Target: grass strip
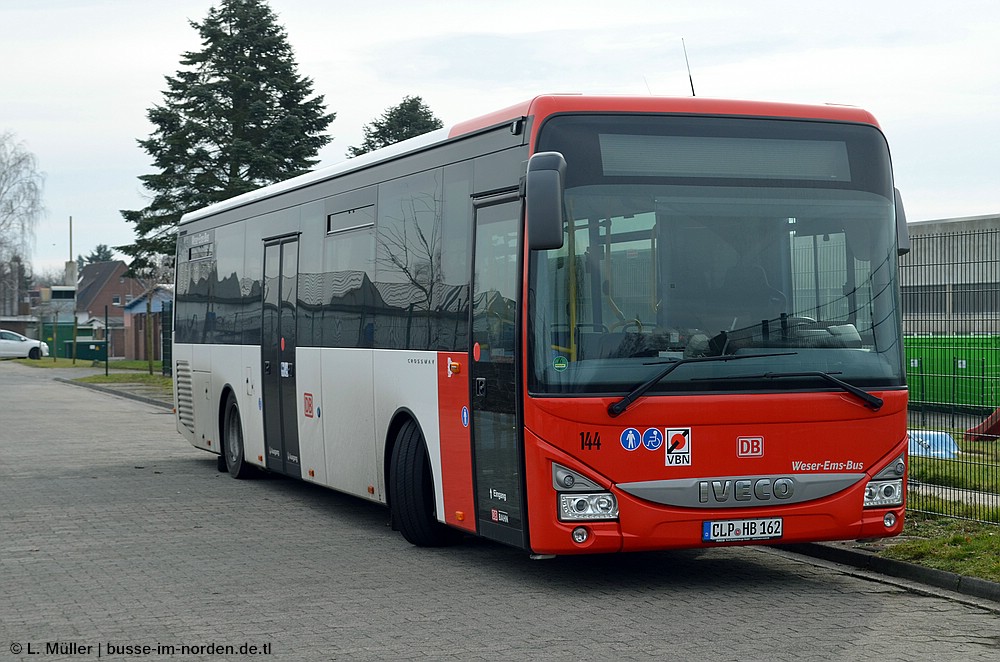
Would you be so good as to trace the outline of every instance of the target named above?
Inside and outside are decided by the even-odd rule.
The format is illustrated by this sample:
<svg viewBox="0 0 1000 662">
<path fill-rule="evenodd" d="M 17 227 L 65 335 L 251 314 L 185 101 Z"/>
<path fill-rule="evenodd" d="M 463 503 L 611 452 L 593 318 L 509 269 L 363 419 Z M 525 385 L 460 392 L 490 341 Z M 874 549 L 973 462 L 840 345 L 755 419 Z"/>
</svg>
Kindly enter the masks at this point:
<svg viewBox="0 0 1000 662">
<path fill-rule="evenodd" d="M 899 537 L 880 541 L 879 556 L 996 582 L 1000 582 L 1000 527 L 984 523 L 941 517 L 929 514 L 908 512 L 903 534 Z"/>
</svg>

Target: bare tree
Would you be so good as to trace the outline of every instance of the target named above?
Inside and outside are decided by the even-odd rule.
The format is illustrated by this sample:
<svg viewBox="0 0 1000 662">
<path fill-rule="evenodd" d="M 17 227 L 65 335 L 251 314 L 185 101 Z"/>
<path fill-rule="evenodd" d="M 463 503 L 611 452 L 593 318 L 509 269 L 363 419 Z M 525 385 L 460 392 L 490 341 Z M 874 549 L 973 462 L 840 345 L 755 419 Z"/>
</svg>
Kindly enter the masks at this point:
<svg viewBox="0 0 1000 662">
<path fill-rule="evenodd" d="M 419 196 L 400 200 L 400 217 L 385 216 L 392 218 L 395 223 L 386 223 L 379 231 L 378 240 L 381 250 L 377 262 L 405 276 L 407 281 L 423 296 L 422 309 L 430 310 L 435 284 L 440 280 L 435 268 L 440 264 L 440 201 L 430 196 Z M 430 215 L 434 223 L 420 222 L 420 217 Z"/>
<path fill-rule="evenodd" d="M 396 282 L 408 284 L 407 301 L 407 343 L 409 347 L 411 324 L 420 318 L 426 320 L 427 346 L 436 346 L 436 330 L 431 313 L 440 298 L 441 275 L 440 270 L 442 245 L 441 232 L 443 205 L 440 187 L 433 193 L 420 193 L 403 196 L 387 205 L 376 239 L 377 246 L 376 263 L 388 273 L 396 273 Z M 395 207 L 399 205 L 397 215 Z"/>
<path fill-rule="evenodd" d="M 42 194 L 43 174 L 38 171 L 35 157 L 9 132 L 0 133 L 0 294 L 0 314 L 16 314 L 24 271 L 23 262 L 30 253 L 34 240 L 36 226 L 42 212 Z"/>
<path fill-rule="evenodd" d="M 33 270 L 31 280 L 31 284 L 33 288 L 50 287 L 54 285 L 65 285 L 65 267 L 47 267 Z"/>
</svg>

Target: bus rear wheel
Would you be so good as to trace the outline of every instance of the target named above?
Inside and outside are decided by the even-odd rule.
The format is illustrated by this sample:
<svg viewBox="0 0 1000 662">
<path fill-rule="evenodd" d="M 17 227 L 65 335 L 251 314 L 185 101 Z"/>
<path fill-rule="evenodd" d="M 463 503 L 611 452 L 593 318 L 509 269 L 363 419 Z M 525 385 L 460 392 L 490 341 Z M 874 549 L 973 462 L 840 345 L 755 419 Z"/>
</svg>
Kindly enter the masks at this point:
<svg viewBox="0 0 1000 662">
<path fill-rule="evenodd" d="M 458 541 L 459 536 L 457 532 L 439 523 L 435 515 L 436 509 L 430 465 L 422 434 L 414 421 L 407 421 L 397 435 L 390 462 L 390 506 L 393 523 L 407 541 L 414 545 L 427 547 L 451 544 Z"/>
<path fill-rule="evenodd" d="M 223 446 L 222 451 L 226 468 L 232 478 L 241 479 L 249 477 L 253 468 L 245 462 L 244 443 L 241 420 L 239 408 L 235 397 L 231 392 L 228 397 L 224 411 L 223 424 Z"/>
</svg>

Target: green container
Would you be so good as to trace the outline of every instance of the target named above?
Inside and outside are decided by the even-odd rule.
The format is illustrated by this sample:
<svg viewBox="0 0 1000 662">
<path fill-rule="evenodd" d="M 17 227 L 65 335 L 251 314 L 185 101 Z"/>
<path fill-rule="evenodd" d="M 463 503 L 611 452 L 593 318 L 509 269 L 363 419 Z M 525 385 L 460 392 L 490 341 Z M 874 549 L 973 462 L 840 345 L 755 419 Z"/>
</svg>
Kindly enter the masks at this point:
<svg viewBox="0 0 1000 662">
<path fill-rule="evenodd" d="M 71 357 L 71 355 L 64 354 L 64 341 L 73 339 L 74 327 L 72 322 L 59 323 L 54 328 L 51 322 L 47 322 L 42 325 L 42 338 L 49 346 L 50 352 L 50 356 L 53 354 L 61 358 Z"/>
<path fill-rule="evenodd" d="M 107 356 L 107 342 L 104 340 L 93 340 L 87 338 L 83 339 L 78 339 L 76 345 L 76 359 L 87 361 L 105 361 Z M 63 343 L 63 350 L 60 355 L 66 358 L 73 358 L 73 340 L 68 340 Z"/>
<path fill-rule="evenodd" d="M 904 338 L 907 378 L 911 405 L 925 404 L 938 406 L 993 409 L 1000 406 L 1000 336 L 912 336 Z"/>
</svg>

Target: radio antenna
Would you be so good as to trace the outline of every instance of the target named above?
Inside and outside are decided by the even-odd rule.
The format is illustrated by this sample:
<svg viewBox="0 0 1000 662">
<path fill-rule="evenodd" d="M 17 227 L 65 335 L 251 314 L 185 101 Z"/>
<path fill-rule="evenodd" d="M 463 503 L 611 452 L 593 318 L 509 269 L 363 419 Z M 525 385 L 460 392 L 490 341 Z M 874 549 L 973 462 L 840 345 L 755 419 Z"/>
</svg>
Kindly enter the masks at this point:
<svg viewBox="0 0 1000 662">
<path fill-rule="evenodd" d="M 689 79 L 692 95 L 692 97 L 696 97 L 691 70 L 685 43 L 682 37 L 681 41 L 688 73 Z"/>
</svg>

